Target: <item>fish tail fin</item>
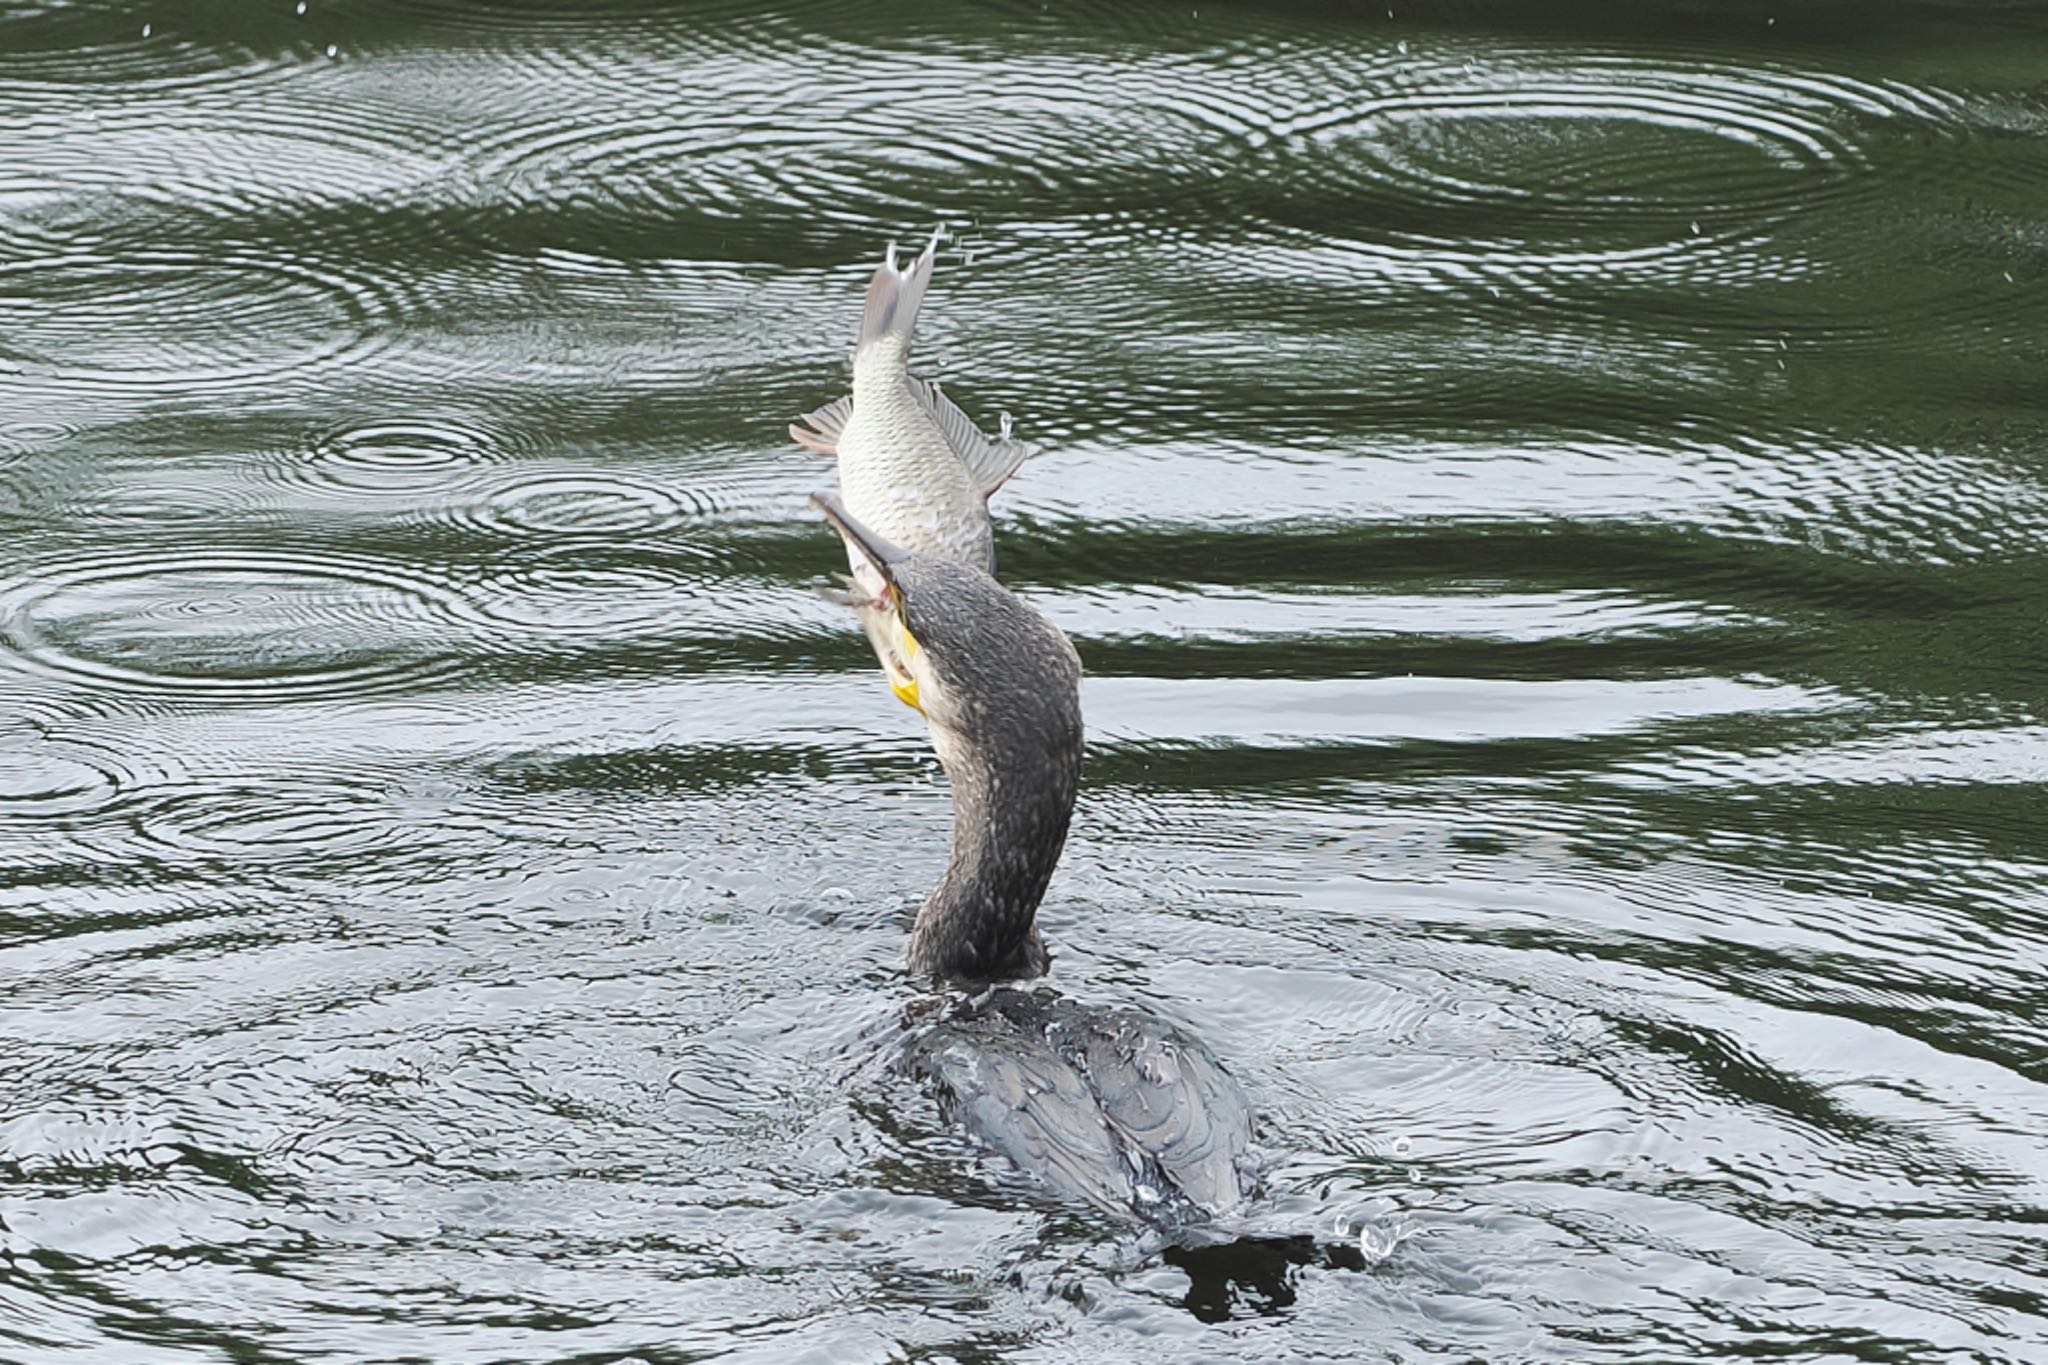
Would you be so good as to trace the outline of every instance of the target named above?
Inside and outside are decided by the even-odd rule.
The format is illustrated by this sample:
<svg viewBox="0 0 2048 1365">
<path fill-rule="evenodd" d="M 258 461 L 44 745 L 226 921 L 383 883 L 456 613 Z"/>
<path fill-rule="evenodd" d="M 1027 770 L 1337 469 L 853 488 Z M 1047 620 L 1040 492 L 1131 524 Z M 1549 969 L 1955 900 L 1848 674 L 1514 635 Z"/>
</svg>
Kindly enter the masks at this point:
<svg viewBox="0 0 2048 1365">
<path fill-rule="evenodd" d="M 907 269 L 899 269 L 895 260 L 895 247 L 891 245 L 870 283 L 856 353 L 880 342 L 893 340 L 907 352 L 924 294 L 933 272 L 936 249 L 943 233 L 942 229 L 935 232 L 924 250 Z"/>
</svg>

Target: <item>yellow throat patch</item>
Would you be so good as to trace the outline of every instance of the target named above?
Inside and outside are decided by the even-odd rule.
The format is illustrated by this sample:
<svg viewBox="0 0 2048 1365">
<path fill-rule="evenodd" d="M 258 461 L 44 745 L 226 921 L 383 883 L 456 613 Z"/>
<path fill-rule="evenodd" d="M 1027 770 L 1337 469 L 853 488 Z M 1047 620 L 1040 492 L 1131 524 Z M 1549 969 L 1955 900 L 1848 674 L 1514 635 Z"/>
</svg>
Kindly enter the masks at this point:
<svg viewBox="0 0 2048 1365">
<path fill-rule="evenodd" d="M 917 680 L 909 667 L 921 651 L 921 647 L 903 620 L 899 604 L 898 612 L 892 613 L 895 648 L 891 658 L 887 660 L 887 671 L 893 692 L 901 702 L 922 714 Z"/>
</svg>

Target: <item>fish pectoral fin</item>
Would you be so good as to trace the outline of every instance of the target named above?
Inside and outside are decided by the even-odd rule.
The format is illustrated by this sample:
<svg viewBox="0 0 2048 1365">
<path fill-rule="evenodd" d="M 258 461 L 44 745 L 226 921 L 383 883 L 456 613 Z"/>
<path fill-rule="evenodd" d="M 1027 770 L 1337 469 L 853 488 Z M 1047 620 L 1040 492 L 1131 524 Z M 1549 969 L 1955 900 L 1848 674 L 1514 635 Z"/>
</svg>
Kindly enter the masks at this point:
<svg viewBox="0 0 2048 1365">
<path fill-rule="evenodd" d="M 836 456 L 836 445 L 823 440 L 818 434 L 796 424 L 791 424 L 788 429 L 789 435 L 797 445 L 818 454 L 828 457 Z"/>
<path fill-rule="evenodd" d="M 936 382 L 912 378 L 910 387 L 936 426 L 967 467 L 984 499 L 992 495 L 1037 448 L 1027 443 L 1011 440 L 1009 415 L 1003 414 L 1001 438 L 992 441 L 970 417 L 947 397 Z"/>
<path fill-rule="evenodd" d="M 843 396 L 805 414 L 788 428 L 790 436 L 799 446 L 825 456 L 836 456 L 838 442 L 853 409 L 852 397 Z"/>
<path fill-rule="evenodd" d="M 986 471 L 978 476 L 984 487 L 984 498 L 990 496 L 1010 478 L 1025 460 L 1038 453 L 1040 447 L 1026 442 L 1004 439 L 989 442 L 993 458 Z"/>
</svg>

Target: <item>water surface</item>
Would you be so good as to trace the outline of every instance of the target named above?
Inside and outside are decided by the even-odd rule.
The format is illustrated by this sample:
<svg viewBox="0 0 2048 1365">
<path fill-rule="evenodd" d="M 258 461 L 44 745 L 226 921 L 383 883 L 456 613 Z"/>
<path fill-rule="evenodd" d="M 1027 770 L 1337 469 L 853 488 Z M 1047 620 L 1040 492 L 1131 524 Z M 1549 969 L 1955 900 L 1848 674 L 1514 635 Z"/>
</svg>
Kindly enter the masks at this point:
<svg viewBox="0 0 2048 1365">
<path fill-rule="evenodd" d="M 2023 3 L 1528 5 L 1295 6 L 263 4 L 0 4 L 0 1359 L 30 1361 L 2026 1360 L 2048 1352 L 2048 667 L 2048 18 Z M 927 745 L 840 612 L 813 595 L 839 550 L 803 501 L 832 471 L 782 436 L 788 419 L 840 392 L 864 281 L 880 249 L 949 226 L 920 353 L 958 401 L 1046 446 L 995 502 L 1004 575 L 1077 639 L 1091 743 L 1075 837 L 1042 917 L 1063 991 L 1152 1009 L 1202 1035 L 1259 1106 L 1268 1191 L 1244 1231 L 1315 1246 L 1194 1260 L 1020 1188 L 879 1064 L 914 998 L 901 975 L 907 920 L 943 861 L 950 807 Z"/>
</svg>

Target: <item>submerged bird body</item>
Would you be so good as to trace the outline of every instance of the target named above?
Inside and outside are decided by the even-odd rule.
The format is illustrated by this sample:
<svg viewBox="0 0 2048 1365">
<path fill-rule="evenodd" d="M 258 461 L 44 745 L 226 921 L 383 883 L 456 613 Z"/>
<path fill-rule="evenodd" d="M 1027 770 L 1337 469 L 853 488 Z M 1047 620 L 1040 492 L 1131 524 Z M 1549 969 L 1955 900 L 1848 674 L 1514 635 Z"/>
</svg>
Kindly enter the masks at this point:
<svg viewBox="0 0 2048 1365">
<path fill-rule="evenodd" d="M 1185 1232 L 1241 1205 L 1246 1194 L 1250 1115 L 1239 1088 L 1197 1042 L 1154 1018 L 1128 1009 L 1089 1007 L 1041 990 L 1000 987 L 956 1003 L 911 1040 L 907 1053 L 912 1071 L 934 1085 L 946 1115 L 1061 1195 L 1113 1214 L 1133 1214 L 1168 1232 Z"/>
<path fill-rule="evenodd" d="M 1034 918 L 1062 850 L 1076 798 L 1082 746 L 1078 657 L 1061 630 L 975 566 L 891 546 L 827 499 L 816 499 L 847 541 L 859 584 L 880 583 L 880 592 L 859 604 L 896 693 L 923 714 L 954 795 L 954 837 L 947 870 L 915 918 L 909 964 L 919 976 L 980 993 L 949 1004 L 911 1040 L 905 1059 L 935 1086 L 945 1111 L 1023 1169 L 1068 1196 L 1178 1232 L 1236 1207 L 1245 1194 L 1250 1113 L 1222 1068 L 1185 1035 L 1132 1010 L 1091 1008 L 1053 994 L 1001 984 L 1042 975 L 1049 963 Z"/>
</svg>

